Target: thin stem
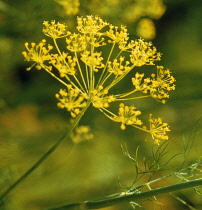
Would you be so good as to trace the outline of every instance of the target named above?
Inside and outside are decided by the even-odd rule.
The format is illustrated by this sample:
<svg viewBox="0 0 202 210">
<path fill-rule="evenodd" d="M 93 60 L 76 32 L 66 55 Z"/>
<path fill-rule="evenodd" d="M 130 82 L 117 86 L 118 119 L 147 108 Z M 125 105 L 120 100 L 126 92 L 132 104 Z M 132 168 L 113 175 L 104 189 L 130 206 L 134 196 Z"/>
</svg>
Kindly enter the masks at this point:
<svg viewBox="0 0 202 210">
<path fill-rule="evenodd" d="M 65 77 L 74 88 L 79 89 L 77 85 L 71 80 L 73 79 L 70 79 L 66 74 Z"/>
<path fill-rule="evenodd" d="M 132 69 L 132 68 L 123 74 L 119 76 L 114 77 L 116 78 L 111 82 L 112 83 L 105 88 L 109 89 L 112 88 L 114 86 L 122 80 Z"/>
<path fill-rule="evenodd" d="M 85 79 L 84 80 L 84 75 L 83 75 L 81 67 L 79 61 L 76 50 L 74 54 L 76 59 L 76 60 L 80 75 L 86 91 L 87 89 L 87 87 Z M 82 89 L 83 91 L 84 89 L 83 87 L 78 80 L 77 81 Z"/>
<path fill-rule="evenodd" d="M 89 68 L 90 72 L 89 77 L 90 75 L 90 80 L 89 93 L 91 90 L 92 92 L 94 88 L 95 78 L 94 69 L 95 71 L 94 67 L 96 66 L 90 66 Z M 91 44 L 90 49 L 91 47 L 90 52 L 90 56 L 92 56 L 94 52 L 94 47 L 92 43 Z M 93 42 L 94 36 L 90 39 L 92 39 Z"/>
<path fill-rule="evenodd" d="M 150 97 L 150 95 L 142 96 L 130 98 L 118 98 L 115 94 L 116 98 L 116 101 L 120 101 L 131 100 L 140 99 Z"/>
<path fill-rule="evenodd" d="M 158 188 L 144 192 L 138 193 L 133 192 L 129 193 L 123 192 L 117 193 L 98 199 L 89 201 L 85 201 L 80 203 L 71 204 L 59 207 L 51 208 L 45 210 L 79 210 L 98 209 L 116 205 L 122 203 L 126 202 L 135 201 L 146 198 L 172 192 L 174 191 L 181 190 L 202 185 L 202 179 L 196 179 L 194 180 L 188 181 L 171 185 L 159 188 Z"/>
<path fill-rule="evenodd" d="M 107 60 L 105 64 L 105 68 L 103 69 L 102 74 L 101 74 L 97 84 L 97 88 L 100 84 L 102 85 L 103 84 L 103 80 L 105 80 L 106 76 L 105 72 L 107 67 L 107 64 L 109 60 L 111 57 L 113 51 L 116 43 L 113 43 L 113 44 L 109 53 Z M 104 75 L 105 73 L 105 77 Z"/>
<path fill-rule="evenodd" d="M 147 185 L 151 185 L 151 184 L 161 180 L 169 177 L 175 175 L 175 173 L 170 173 L 172 174 L 166 175 L 164 176 L 156 179 L 148 182 L 137 187 L 134 187 L 128 190 L 130 192 L 137 190 L 140 188 L 141 188 Z"/>
<path fill-rule="evenodd" d="M 126 93 L 123 93 L 116 95 L 117 97 L 122 98 L 132 94 L 138 91 L 139 90 L 135 89 L 131 91 Z"/>
<path fill-rule="evenodd" d="M 62 80 L 59 78 L 54 74 L 43 64 L 41 65 L 44 70 L 57 80 L 64 85 L 67 86 L 67 83 L 66 83 Z"/>
<path fill-rule="evenodd" d="M 82 117 L 89 106 L 91 102 L 92 101 L 88 101 L 86 105 L 77 116 L 74 121 L 71 125 L 70 129 L 50 148 L 33 166 L 27 171 L 14 183 L 6 190 L 0 195 L 0 201 L 12 190 L 18 185 L 34 171 L 52 154 L 58 147 L 70 134 L 73 130 L 78 124 L 81 118 Z"/>
<path fill-rule="evenodd" d="M 109 73 L 107 73 L 109 74 L 105 76 L 100 84 L 102 87 L 104 84 L 109 78 L 112 74 L 111 72 Z"/>
<path fill-rule="evenodd" d="M 178 201 L 185 205 L 186 206 L 190 209 L 193 210 L 197 210 L 197 209 L 188 204 L 188 203 L 177 196 L 172 193 L 169 193 L 170 195 Z"/>
<path fill-rule="evenodd" d="M 119 76 L 115 79 L 112 81 L 112 83 L 106 88 L 108 89 L 112 88 L 114 86 L 122 80 L 135 66 L 136 65 L 133 65 L 129 68 L 131 69 L 127 71 L 123 74 Z"/>
<path fill-rule="evenodd" d="M 53 41 L 58 53 L 61 54 L 59 55 L 63 57 L 61 52 L 56 41 L 57 40 L 53 38 Z M 65 62 L 65 59 L 64 60 Z"/>
</svg>

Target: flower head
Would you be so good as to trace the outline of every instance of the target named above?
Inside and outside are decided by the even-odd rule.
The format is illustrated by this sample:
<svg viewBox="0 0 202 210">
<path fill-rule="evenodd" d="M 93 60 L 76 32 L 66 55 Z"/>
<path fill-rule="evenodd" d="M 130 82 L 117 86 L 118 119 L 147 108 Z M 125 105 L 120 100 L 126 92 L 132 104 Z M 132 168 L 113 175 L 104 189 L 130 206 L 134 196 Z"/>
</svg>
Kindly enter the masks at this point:
<svg viewBox="0 0 202 210">
<path fill-rule="evenodd" d="M 61 55 L 55 54 L 52 55 L 52 58 L 50 62 L 59 72 L 60 73 L 60 77 L 65 77 L 67 75 L 74 75 L 76 72 L 76 59 L 70 55 L 67 55 L 69 54 L 63 52 Z"/>
<path fill-rule="evenodd" d="M 163 103 L 165 98 L 169 98 L 169 96 L 168 91 L 175 90 L 175 86 L 174 84 L 175 80 L 173 76 L 171 76 L 171 74 L 170 70 L 166 69 L 166 71 L 163 66 L 157 66 L 157 75 L 153 74 L 151 75 L 152 77 L 151 84 L 150 93 L 152 97 L 158 100 L 162 100 Z"/>
<path fill-rule="evenodd" d="M 103 86 L 99 86 L 98 88 L 91 91 L 91 97 L 92 103 L 95 108 L 106 108 L 110 106 L 108 105 L 116 100 L 115 96 L 111 95 L 108 95 L 108 91 L 103 89 Z"/>
<path fill-rule="evenodd" d="M 142 113 L 133 106 L 125 106 L 122 102 L 119 106 L 118 116 L 114 116 L 113 119 L 113 121 L 117 122 L 121 122 L 121 127 L 119 127 L 123 130 L 125 130 L 127 124 L 128 125 L 142 125 L 142 121 L 136 117 Z"/>
<path fill-rule="evenodd" d="M 51 59 L 51 57 L 49 53 L 50 51 L 53 47 L 50 45 L 49 44 L 47 48 L 45 47 L 46 41 L 44 38 L 42 41 L 37 44 L 33 42 L 32 41 L 31 46 L 29 49 L 29 45 L 26 41 L 25 46 L 28 52 L 24 51 L 22 53 L 27 61 L 34 61 L 34 64 L 36 64 L 36 67 L 38 70 L 42 68 L 41 65 L 46 61 Z M 26 69 L 29 70 L 30 70 L 30 68 Z"/>
<path fill-rule="evenodd" d="M 150 85 L 151 79 L 149 78 L 144 78 L 144 73 L 141 74 L 137 72 L 135 75 L 136 76 L 132 78 L 132 82 L 135 87 L 136 90 L 139 91 L 144 92 L 142 93 L 147 93 L 150 88 L 149 83 Z"/>
<path fill-rule="evenodd" d="M 80 112 L 80 109 L 86 106 L 86 103 L 84 101 L 85 98 L 80 93 L 78 89 L 73 89 L 71 85 L 68 85 L 67 88 L 68 88 L 68 92 L 64 89 L 65 90 L 61 89 L 56 95 L 56 97 L 59 101 L 57 105 L 58 105 L 58 107 L 63 109 L 64 108 L 68 111 L 70 112 L 72 117 L 76 117 Z"/>
<path fill-rule="evenodd" d="M 156 48 L 154 47 L 152 47 L 152 43 L 150 42 L 145 42 L 141 39 L 136 40 L 138 41 L 132 42 L 132 48 L 130 56 L 130 61 L 136 66 L 150 65 L 154 65 L 154 62 L 160 60 L 161 56 L 161 53 L 158 53 Z"/>
<path fill-rule="evenodd" d="M 67 38 L 66 39 L 67 46 L 66 47 L 69 51 L 74 52 L 80 52 L 84 51 L 87 47 L 87 42 L 86 38 L 87 39 L 84 35 L 78 34 L 72 33 L 74 34 L 72 34 Z"/>
<path fill-rule="evenodd" d="M 98 52 L 90 53 L 90 51 L 85 51 L 85 52 L 81 54 L 81 59 L 86 65 L 90 67 L 96 72 L 97 72 L 99 68 L 104 68 L 104 64 L 102 63 L 103 57 L 101 56 L 101 52 Z"/>
<path fill-rule="evenodd" d="M 114 26 L 110 24 L 109 26 L 109 30 L 105 33 L 108 38 L 109 36 L 110 40 L 107 42 L 112 43 L 117 43 L 119 47 L 121 50 L 125 50 L 125 46 L 127 45 L 127 42 L 129 38 L 128 36 L 127 29 L 125 26 L 121 26 L 121 27 L 120 31 L 119 28 L 116 26 Z"/>
<path fill-rule="evenodd" d="M 156 118 L 158 119 L 152 118 L 152 114 L 150 114 L 149 123 L 150 121 L 150 132 L 151 134 L 154 139 L 155 144 L 159 144 L 161 138 L 163 140 L 168 140 L 167 132 L 170 131 L 169 127 L 167 123 L 163 123 L 161 118 Z"/>
<path fill-rule="evenodd" d="M 107 66 L 107 68 L 108 72 L 113 73 L 113 74 L 118 76 L 128 72 L 131 70 L 130 63 L 129 61 L 125 61 L 125 65 L 124 62 L 125 58 L 121 56 L 119 59 L 115 59 L 112 61 L 108 61 Z"/>
<path fill-rule="evenodd" d="M 48 36 L 52 38 L 55 48 L 55 53 L 50 53 L 52 46 L 45 47 L 46 40 L 42 40 L 38 45 L 31 43 L 30 49 L 27 43 L 25 44 L 28 52 L 22 52 L 27 61 L 34 61 L 38 69 L 42 68 L 66 87 L 62 89 L 55 95 L 59 102 L 57 107 L 68 110 L 73 118 L 81 112 L 82 108 L 87 107 L 91 104 L 102 112 L 107 117 L 113 121 L 121 123 L 121 129 L 123 130 L 129 125 L 152 134 L 156 139 L 167 139 L 166 134 L 168 130 L 167 124 L 161 122 L 159 117 L 157 120 L 150 118 L 150 129 L 147 129 L 139 118 L 142 113 L 133 106 L 129 106 L 123 102 L 144 98 L 149 96 L 164 103 L 165 99 L 169 97 L 168 92 L 175 89 L 174 82 L 175 80 L 170 71 L 165 69 L 161 66 L 157 66 L 157 73 L 152 73 L 150 78 L 145 78 L 145 74 L 135 71 L 137 67 L 148 65 L 152 66 L 161 59 L 161 55 L 152 44 L 141 39 L 129 41 L 129 35 L 125 26 L 118 27 L 108 23 L 97 16 L 77 17 L 77 28 L 78 32 L 73 33 L 66 31 L 66 25 L 53 21 L 49 22 L 45 21 L 43 32 Z M 114 90 L 122 80 L 128 76 L 131 71 L 136 75 L 132 79 L 131 90 L 125 91 L 122 87 L 122 92 L 118 93 Z M 120 102 L 118 114 L 110 110 L 110 104 Z M 64 38 L 65 51 L 61 51 L 57 43 L 57 38 Z M 54 73 L 55 69 L 59 72 L 59 75 Z M 139 95 L 135 96 L 138 91 Z"/>
<path fill-rule="evenodd" d="M 174 84 L 175 80 L 173 76 L 171 76 L 171 74 L 170 70 L 166 69 L 165 70 L 163 66 L 157 66 L 157 74 L 155 74 L 153 73 L 150 78 L 144 78 L 143 80 L 144 74 L 135 73 L 135 77 L 132 78 L 132 82 L 135 87 L 136 90 L 147 94 L 148 93 L 149 93 L 151 97 L 152 97 L 158 101 L 165 103 L 165 99 L 168 98 L 169 98 L 169 96 L 168 92 L 172 90 L 175 90 L 175 86 Z"/>
<path fill-rule="evenodd" d="M 49 21 L 44 21 L 43 23 L 44 27 L 43 30 L 42 30 L 45 35 L 50 37 L 54 39 L 62 38 L 67 36 L 71 32 L 66 31 L 66 27 L 65 25 L 58 22 L 57 24 L 55 21 L 56 20 L 52 20 L 49 24 Z"/>
<path fill-rule="evenodd" d="M 85 17 L 78 17 L 77 20 L 78 25 L 77 28 L 78 31 L 83 34 L 93 34 L 98 35 L 103 28 L 108 25 L 108 23 L 102 20 L 100 17 L 96 16 L 95 17 L 93 16 L 87 16 Z"/>
</svg>

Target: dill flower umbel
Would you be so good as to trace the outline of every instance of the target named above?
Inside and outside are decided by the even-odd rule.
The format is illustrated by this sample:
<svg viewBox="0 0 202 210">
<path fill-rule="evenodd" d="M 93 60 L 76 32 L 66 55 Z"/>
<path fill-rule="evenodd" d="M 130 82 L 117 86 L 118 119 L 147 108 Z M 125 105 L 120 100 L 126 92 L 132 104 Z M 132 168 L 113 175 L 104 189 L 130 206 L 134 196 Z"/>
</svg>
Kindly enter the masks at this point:
<svg viewBox="0 0 202 210">
<path fill-rule="evenodd" d="M 37 69 L 43 69 L 60 82 L 65 87 L 56 94 L 56 97 L 59 101 L 57 107 L 68 110 L 74 119 L 89 102 L 96 108 L 100 110 L 105 116 L 112 120 L 121 124 L 120 128 L 123 130 L 128 126 L 132 126 L 151 134 L 156 144 L 159 144 L 160 140 L 168 140 L 167 132 L 169 129 L 167 124 L 162 122 L 159 117 L 156 119 L 149 117 L 149 122 L 150 126 L 145 126 L 140 119 L 141 111 L 137 110 L 135 106 L 124 104 L 124 101 L 134 101 L 141 98 L 151 97 L 162 103 L 165 103 L 170 91 L 175 89 L 175 80 L 170 71 L 162 66 L 156 66 L 156 73 L 152 73 L 150 77 L 145 78 L 144 73 L 140 73 L 136 72 L 136 67 L 148 65 L 154 66 L 156 61 L 161 60 L 161 55 L 151 42 L 146 42 L 142 39 L 134 40 L 129 41 L 129 35 L 125 26 L 117 27 L 103 20 L 97 16 L 77 17 L 77 27 L 78 33 L 68 31 L 66 25 L 53 21 L 49 22 L 45 21 L 43 30 L 44 34 L 52 39 L 57 53 L 51 53 L 53 46 L 50 45 L 46 46 L 46 41 L 42 40 L 39 44 L 31 43 L 31 47 L 26 43 L 27 52 L 23 52 L 26 61 L 34 61 L 34 64 L 26 70 L 30 70 L 35 64 Z M 132 70 L 134 77 L 131 78 L 131 90 L 126 92 L 119 93 L 115 93 L 114 89 Z M 110 104 L 119 101 L 121 102 L 118 111 L 118 115 L 110 110 Z M 61 51 L 57 43 L 58 38 L 64 39 L 65 51 Z M 134 95 L 139 92 L 138 96 Z"/>
</svg>

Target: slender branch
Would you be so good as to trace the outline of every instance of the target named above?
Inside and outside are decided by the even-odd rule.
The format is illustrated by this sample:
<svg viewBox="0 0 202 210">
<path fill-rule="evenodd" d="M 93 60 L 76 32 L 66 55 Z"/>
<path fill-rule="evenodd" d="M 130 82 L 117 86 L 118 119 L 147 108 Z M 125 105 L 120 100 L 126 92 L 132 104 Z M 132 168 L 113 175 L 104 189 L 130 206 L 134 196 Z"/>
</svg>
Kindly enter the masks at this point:
<svg viewBox="0 0 202 210">
<path fill-rule="evenodd" d="M 201 179 L 197 179 L 185 182 L 183 182 L 155 189 L 144 192 L 139 193 L 133 192 L 128 193 L 124 192 L 116 193 L 96 200 L 86 201 L 79 203 L 71 204 L 59 207 L 51 208 L 45 210 L 83 210 L 94 209 L 98 209 L 115 205 L 122 203 L 131 201 L 135 201 L 146 198 L 172 192 L 174 191 L 181 190 L 202 185 L 202 177 Z"/>
<path fill-rule="evenodd" d="M 6 195 L 7 197 L 8 193 L 12 190 L 18 185 L 26 178 L 35 170 L 53 153 L 58 147 L 69 135 L 74 129 L 78 124 L 81 118 L 82 117 L 89 106 L 91 102 L 92 101 L 88 101 L 86 105 L 82 110 L 77 116 L 71 126 L 69 130 L 53 145 L 38 161 L 28 170 L 14 183 L 0 195 L 0 202 Z"/>
</svg>

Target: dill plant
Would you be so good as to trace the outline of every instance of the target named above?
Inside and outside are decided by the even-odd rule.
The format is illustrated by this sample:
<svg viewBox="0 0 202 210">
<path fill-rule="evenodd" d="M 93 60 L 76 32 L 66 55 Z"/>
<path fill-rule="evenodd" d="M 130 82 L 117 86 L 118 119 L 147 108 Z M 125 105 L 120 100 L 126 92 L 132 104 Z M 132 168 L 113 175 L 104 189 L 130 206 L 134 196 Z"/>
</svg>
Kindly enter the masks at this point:
<svg viewBox="0 0 202 210">
<path fill-rule="evenodd" d="M 38 70 L 44 70 L 58 81 L 63 86 L 55 96 L 58 100 L 57 107 L 68 111 L 73 119 L 70 129 L 53 145 L 51 149 L 44 154 L 34 165 L 1 195 L 1 200 L 14 188 L 38 167 L 66 139 L 70 137 L 74 138 L 74 142 L 78 142 L 79 137 L 72 132 L 75 130 L 82 135 L 89 132 L 89 128 L 83 127 L 77 130 L 76 128 L 87 109 L 93 107 L 99 110 L 109 119 L 120 124 L 120 129 L 125 130 L 129 125 L 144 132 L 150 134 L 155 144 L 160 145 L 161 140 L 168 140 L 168 133 L 170 130 L 168 124 L 159 117 L 155 118 L 149 113 L 148 122 L 143 122 L 141 119 L 142 112 L 133 105 L 129 105 L 142 98 L 152 98 L 158 102 L 165 104 L 170 92 L 175 89 L 175 79 L 171 74 L 170 70 L 156 64 L 156 61 L 161 61 L 161 55 L 151 42 L 147 42 L 142 39 L 133 40 L 129 40 L 129 35 L 126 26 L 117 27 L 103 20 L 97 16 L 77 17 L 77 33 L 68 31 L 66 25 L 55 21 L 44 21 L 43 33 L 48 37 L 52 39 L 52 43 L 47 44 L 47 39 L 41 40 L 38 44 L 34 42 L 30 43 L 25 43 L 26 50 L 22 53 L 26 61 L 34 62 L 27 70 L 30 71 L 34 66 Z M 164 193 L 172 192 L 177 189 L 183 189 L 200 185 L 201 179 L 195 180 L 185 183 L 168 186 L 152 190 L 149 185 L 167 177 L 167 176 L 146 183 L 139 187 L 132 187 L 126 191 L 105 197 L 101 199 L 68 205 L 51 209 L 96 209 L 105 207 L 123 202 L 142 199 Z M 123 80 L 128 76 L 131 71 L 134 75 L 130 80 L 131 82 L 129 91 L 125 92 L 116 93 L 115 88 Z M 154 66 L 154 72 L 152 72 L 150 77 L 146 77 L 144 73 L 137 72 L 138 67 L 147 65 Z M 163 152 L 159 149 L 154 156 L 156 158 L 153 163 L 149 163 L 150 168 L 157 167 L 156 171 L 158 171 L 158 160 Z M 137 159 L 131 157 L 127 148 L 123 148 L 124 155 L 135 162 L 137 173 L 140 169 L 138 165 Z M 118 103 L 117 113 L 110 110 L 111 103 Z M 63 43 L 66 49 L 62 51 L 59 46 L 57 40 L 63 38 Z M 138 190 L 145 186 L 149 187 L 149 191 L 143 192 Z M 131 206 L 135 207 L 137 204 L 131 201 Z M 104 51 L 106 47 L 110 46 L 108 52 Z M 92 138 L 88 134 L 86 138 Z M 178 172 L 178 176 L 182 175 Z M 172 176 L 173 174 L 167 175 Z"/>
</svg>

